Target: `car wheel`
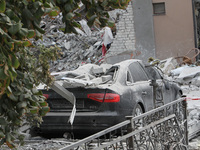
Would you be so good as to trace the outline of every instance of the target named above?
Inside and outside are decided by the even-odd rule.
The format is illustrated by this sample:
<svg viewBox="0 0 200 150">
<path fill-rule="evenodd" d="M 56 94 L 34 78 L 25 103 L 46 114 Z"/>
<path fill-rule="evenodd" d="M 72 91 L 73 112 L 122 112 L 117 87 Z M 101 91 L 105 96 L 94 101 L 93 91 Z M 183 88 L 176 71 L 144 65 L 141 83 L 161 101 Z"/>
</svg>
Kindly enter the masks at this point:
<svg viewBox="0 0 200 150">
<path fill-rule="evenodd" d="M 134 117 L 137 116 L 141 115 L 143 112 L 143 110 L 140 104 L 136 104 L 138 105 L 136 106 L 134 112 L 133 110 L 133 115 Z"/>
<path fill-rule="evenodd" d="M 137 104 L 134 110 L 132 115 L 135 117 L 141 115 L 143 112 L 143 110 L 140 104 Z M 136 128 L 142 128 L 143 126 L 143 120 L 141 119 L 139 119 L 135 121 Z"/>
</svg>

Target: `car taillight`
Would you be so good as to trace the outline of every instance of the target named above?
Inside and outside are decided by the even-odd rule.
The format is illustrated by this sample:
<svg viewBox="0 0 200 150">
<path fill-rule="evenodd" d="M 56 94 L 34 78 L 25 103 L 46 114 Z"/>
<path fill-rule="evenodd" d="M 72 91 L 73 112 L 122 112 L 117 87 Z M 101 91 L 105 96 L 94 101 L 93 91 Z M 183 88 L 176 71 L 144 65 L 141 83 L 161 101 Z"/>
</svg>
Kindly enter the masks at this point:
<svg viewBox="0 0 200 150">
<path fill-rule="evenodd" d="M 47 94 L 43 94 L 44 98 L 45 96 L 47 100 L 49 96 L 48 94 Z"/>
<path fill-rule="evenodd" d="M 108 93 L 104 94 L 105 93 L 90 93 L 92 94 L 88 94 L 87 97 L 90 99 L 100 102 L 109 102 L 107 103 L 112 102 L 119 102 L 120 100 L 120 96 L 117 94 L 112 93 Z"/>
</svg>

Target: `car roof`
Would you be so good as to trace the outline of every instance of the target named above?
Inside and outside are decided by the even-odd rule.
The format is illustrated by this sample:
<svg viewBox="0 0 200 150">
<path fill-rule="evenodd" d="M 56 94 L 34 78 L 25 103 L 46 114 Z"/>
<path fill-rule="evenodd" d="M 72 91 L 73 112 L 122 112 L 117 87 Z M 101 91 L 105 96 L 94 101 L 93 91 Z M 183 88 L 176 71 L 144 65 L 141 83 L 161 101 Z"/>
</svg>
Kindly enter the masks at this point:
<svg viewBox="0 0 200 150">
<path fill-rule="evenodd" d="M 141 60 L 137 59 L 129 59 L 115 64 L 112 66 L 126 66 L 126 67 L 130 65 L 131 63 L 136 62 L 143 62 Z"/>
</svg>

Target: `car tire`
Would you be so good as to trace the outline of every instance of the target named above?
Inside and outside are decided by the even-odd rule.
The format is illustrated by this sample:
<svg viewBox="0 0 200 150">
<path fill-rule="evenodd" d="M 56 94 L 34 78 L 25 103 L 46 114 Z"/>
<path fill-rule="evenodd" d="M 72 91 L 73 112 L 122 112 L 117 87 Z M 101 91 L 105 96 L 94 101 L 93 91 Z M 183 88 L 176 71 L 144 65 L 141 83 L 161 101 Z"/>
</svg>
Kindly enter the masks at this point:
<svg viewBox="0 0 200 150">
<path fill-rule="evenodd" d="M 135 117 L 141 115 L 143 113 L 144 113 L 142 108 L 140 104 L 137 104 L 134 110 L 132 115 Z"/>
</svg>

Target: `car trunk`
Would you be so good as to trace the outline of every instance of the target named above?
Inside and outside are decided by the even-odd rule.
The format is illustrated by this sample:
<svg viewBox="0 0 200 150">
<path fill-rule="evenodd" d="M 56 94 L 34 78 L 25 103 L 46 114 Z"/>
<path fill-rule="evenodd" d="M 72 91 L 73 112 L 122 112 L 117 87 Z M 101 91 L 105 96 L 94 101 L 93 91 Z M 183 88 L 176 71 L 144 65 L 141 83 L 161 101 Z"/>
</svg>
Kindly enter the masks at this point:
<svg viewBox="0 0 200 150">
<path fill-rule="evenodd" d="M 101 106 L 104 102 L 100 100 L 102 98 L 105 99 L 105 93 L 113 93 L 113 91 L 106 89 L 100 89 L 94 88 L 96 89 L 88 88 L 89 89 L 81 88 L 70 88 L 66 90 L 68 90 L 73 93 L 76 98 L 76 108 L 77 112 L 89 112 L 98 111 Z M 43 93 L 47 97 L 47 101 L 51 109 L 49 110 L 52 112 L 53 112 L 60 111 L 58 112 L 67 111 L 72 111 L 73 105 L 68 101 L 64 98 L 54 91 L 50 89 L 49 91 L 44 90 Z M 90 95 L 97 95 L 98 97 L 96 98 L 90 98 Z M 100 95 L 101 98 L 100 98 L 99 97 L 99 93 Z"/>
</svg>

